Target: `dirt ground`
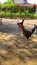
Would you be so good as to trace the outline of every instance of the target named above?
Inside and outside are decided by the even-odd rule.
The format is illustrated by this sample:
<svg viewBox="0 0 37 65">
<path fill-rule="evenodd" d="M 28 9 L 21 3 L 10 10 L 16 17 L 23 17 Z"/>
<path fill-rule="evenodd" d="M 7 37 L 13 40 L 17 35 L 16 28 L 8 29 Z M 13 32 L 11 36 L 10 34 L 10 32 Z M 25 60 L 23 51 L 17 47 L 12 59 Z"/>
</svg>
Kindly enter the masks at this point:
<svg viewBox="0 0 37 65">
<path fill-rule="evenodd" d="M 0 65 L 37 65 L 37 34 L 34 33 L 31 37 L 29 41 L 28 45 L 26 45 L 27 40 L 26 40 L 25 36 L 24 36 L 19 28 L 18 29 L 17 22 L 20 22 L 22 20 L 18 19 L 4 19 L 3 17 L 2 21 L 2 25 L 0 25 Z M 24 25 L 26 29 L 31 30 L 34 26 L 34 24 L 37 24 L 37 19 L 33 19 L 35 20 L 26 20 L 24 21 Z"/>
</svg>

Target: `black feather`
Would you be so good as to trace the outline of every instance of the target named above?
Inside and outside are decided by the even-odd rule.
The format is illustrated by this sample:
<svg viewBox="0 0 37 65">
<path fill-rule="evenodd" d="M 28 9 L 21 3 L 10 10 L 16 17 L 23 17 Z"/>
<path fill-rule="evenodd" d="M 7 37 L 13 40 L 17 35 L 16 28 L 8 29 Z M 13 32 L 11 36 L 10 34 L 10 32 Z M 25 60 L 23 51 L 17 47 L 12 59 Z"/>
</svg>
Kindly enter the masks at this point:
<svg viewBox="0 0 37 65">
<path fill-rule="evenodd" d="M 35 26 L 32 30 L 32 32 L 33 34 L 35 30 Z"/>
</svg>

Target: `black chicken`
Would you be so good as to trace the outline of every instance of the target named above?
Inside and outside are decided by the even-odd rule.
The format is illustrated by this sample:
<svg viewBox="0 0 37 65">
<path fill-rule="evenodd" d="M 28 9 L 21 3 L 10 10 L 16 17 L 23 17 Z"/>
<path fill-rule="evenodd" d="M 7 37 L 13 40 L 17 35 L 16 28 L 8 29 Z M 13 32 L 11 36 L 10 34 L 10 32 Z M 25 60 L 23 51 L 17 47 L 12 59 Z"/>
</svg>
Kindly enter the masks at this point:
<svg viewBox="0 0 37 65">
<path fill-rule="evenodd" d="M 23 33 L 23 36 L 24 34 L 27 39 L 28 40 L 34 32 L 36 27 L 35 25 L 34 28 L 30 31 L 26 30 L 24 26 L 23 27 L 24 18 L 21 23 L 17 23 L 17 24 L 21 29 Z"/>
</svg>

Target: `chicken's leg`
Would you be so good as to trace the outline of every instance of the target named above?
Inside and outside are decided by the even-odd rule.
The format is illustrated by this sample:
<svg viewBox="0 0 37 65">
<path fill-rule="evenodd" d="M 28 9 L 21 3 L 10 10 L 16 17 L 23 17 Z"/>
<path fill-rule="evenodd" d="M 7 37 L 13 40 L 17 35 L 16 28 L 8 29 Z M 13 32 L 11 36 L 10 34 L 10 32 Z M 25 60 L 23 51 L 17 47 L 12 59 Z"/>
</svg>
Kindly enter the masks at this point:
<svg viewBox="0 0 37 65">
<path fill-rule="evenodd" d="M 29 43 L 29 38 L 26 42 L 27 47 Z"/>
</svg>

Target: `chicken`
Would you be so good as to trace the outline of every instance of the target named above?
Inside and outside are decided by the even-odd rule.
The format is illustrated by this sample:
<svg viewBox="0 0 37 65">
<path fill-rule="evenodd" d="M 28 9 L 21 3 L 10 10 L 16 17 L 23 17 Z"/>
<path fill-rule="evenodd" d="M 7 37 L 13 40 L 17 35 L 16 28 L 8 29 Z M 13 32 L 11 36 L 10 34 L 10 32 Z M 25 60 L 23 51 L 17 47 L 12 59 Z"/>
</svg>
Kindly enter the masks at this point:
<svg viewBox="0 0 37 65">
<path fill-rule="evenodd" d="M 25 36 L 27 40 L 29 39 L 34 32 L 36 27 L 35 25 L 34 28 L 30 31 L 26 30 L 24 26 L 23 27 L 24 18 L 21 23 L 17 23 L 17 24 L 19 27 L 19 29 L 20 27 L 22 31 L 24 36 Z"/>
</svg>

